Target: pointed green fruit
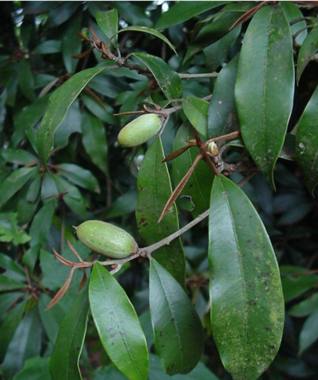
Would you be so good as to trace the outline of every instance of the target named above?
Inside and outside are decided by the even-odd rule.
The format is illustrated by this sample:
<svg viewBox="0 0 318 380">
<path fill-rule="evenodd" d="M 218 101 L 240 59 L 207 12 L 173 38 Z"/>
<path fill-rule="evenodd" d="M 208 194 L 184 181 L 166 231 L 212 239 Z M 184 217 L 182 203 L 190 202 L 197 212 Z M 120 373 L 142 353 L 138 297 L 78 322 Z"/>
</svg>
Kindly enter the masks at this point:
<svg viewBox="0 0 318 380">
<path fill-rule="evenodd" d="M 121 259 L 129 256 L 137 251 L 138 245 L 132 236 L 124 230 L 112 224 L 106 222 L 95 220 L 90 220 L 82 223 L 75 229 L 79 240 L 85 245 L 94 251 L 112 258 Z"/>
<path fill-rule="evenodd" d="M 142 144 L 158 133 L 161 127 L 162 123 L 160 117 L 156 114 L 146 114 L 141 116 L 140 116 L 128 123 L 120 132 L 118 136 L 118 141 L 120 145 L 127 147 L 133 147 Z"/>
</svg>

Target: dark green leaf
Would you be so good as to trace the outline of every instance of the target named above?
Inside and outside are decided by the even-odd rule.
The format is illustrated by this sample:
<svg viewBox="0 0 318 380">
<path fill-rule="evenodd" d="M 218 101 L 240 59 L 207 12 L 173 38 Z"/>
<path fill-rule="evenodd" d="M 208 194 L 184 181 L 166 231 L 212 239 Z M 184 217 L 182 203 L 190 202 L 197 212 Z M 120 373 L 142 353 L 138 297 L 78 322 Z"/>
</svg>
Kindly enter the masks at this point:
<svg viewBox="0 0 318 380">
<path fill-rule="evenodd" d="M 107 217 L 110 218 L 117 217 L 130 214 L 130 213 L 134 211 L 136 206 L 136 192 L 134 191 L 130 191 L 118 197 L 111 205 L 111 206 L 107 211 Z"/>
<path fill-rule="evenodd" d="M 288 310 L 288 314 L 294 317 L 303 317 L 307 316 L 316 310 L 318 310 L 318 293 L 316 293 L 311 296 L 293 306 Z"/>
<path fill-rule="evenodd" d="M 213 95 L 209 105 L 208 118 L 208 137 L 214 137 L 228 133 L 232 131 L 236 128 L 236 114 L 234 100 L 234 88 L 236 79 L 238 59 L 236 57 L 219 72 L 214 88 Z"/>
<path fill-rule="evenodd" d="M 88 218 L 87 206 L 88 200 L 84 198 L 76 186 L 74 186 L 67 180 L 61 177 L 55 176 L 55 180 L 59 193 L 64 194 L 63 199 L 67 206 L 76 214 L 82 218 Z"/>
<path fill-rule="evenodd" d="M 40 322 L 37 311 L 38 310 L 34 309 L 24 317 L 18 326 L 8 347 L 5 358 L 2 364 L 3 372 L 11 379 L 15 373 L 21 369 L 26 359 L 40 354 L 41 346 L 41 335 L 42 331 Z"/>
<path fill-rule="evenodd" d="M 0 192 L 1 196 L 0 201 L 0 208 L 12 197 L 36 174 L 36 168 L 20 168 L 11 173 L 0 185 Z"/>
<path fill-rule="evenodd" d="M 152 380 L 219 380 L 204 364 L 200 362 L 191 372 L 185 375 L 184 374 L 180 374 L 172 376 L 165 374 L 162 368 L 160 361 L 158 357 L 152 354 L 150 357 L 150 374 L 149 379 Z"/>
<path fill-rule="evenodd" d="M 158 38 L 168 45 L 172 51 L 176 54 L 178 54 L 177 53 L 174 46 L 173 45 L 164 35 L 155 29 L 143 26 L 130 26 L 120 30 L 118 33 L 133 31 L 134 32 L 139 32 L 149 34 L 154 36 Z"/>
<path fill-rule="evenodd" d="M 194 2 L 185 2 L 173 3 L 172 7 L 166 12 L 161 14 L 159 19 L 156 25 L 156 27 L 160 29 L 164 29 L 184 22 L 195 16 L 199 15 L 204 12 L 217 7 L 225 3 L 224 1 L 215 1 L 211 2 L 201 1 L 196 1 Z"/>
<path fill-rule="evenodd" d="M 81 126 L 82 114 L 79 106 L 79 102 L 76 100 L 70 107 L 66 114 L 66 115 L 63 121 L 59 126 L 56 131 L 54 138 L 54 146 L 57 149 L 61 149 L 67 146 L 69 142 L 70 136 L 75 133 L 81 133 Z"/>
<path fill-rule="evenodd" d="M 133 53 L 132 55 L 142 62 L 148 68 L 155 78 L 159 86 L 168 100 L 180 98 L 182 94 L 182 85 L 181 80 L 176 72 L 172 70 L 168 64 L 160 58 L 146 53 Z"/>
<path fill-rule="evenodd" d="M 284 301 L 277 262 L 272 246 L 262 222 L 253 206 L 242 190 L 230 180 L 223 176 L 219 176 L 214 179 L 211 195 L 211 200 L 209 226 L 209 259 L 211 272 L 210 283 L 211 317 L 211 326 L 214 338 L 224 366 L 236 380 L 255 380 L 268 367 L 274 358 L 280 345 L 284 322 Z"/>
<path fill-rule="evenodd" d="M 188 373 L 195 367 L 201 356 L 203 348 L 203 333 L 200 320 L 193 307 L 188 297 L 179 283 L 156 261 L 153 258 L 150 262 L 149 287 L 149 299 L 151 316 L 155 339 L 155 346 L 158 353 L 164 364 L 167 374 L 184 373 Z"/>
<path fill-rule="evenodd" d="M 37 158 L 31 153 L 25 150 L 20 149 L 16 149 L 8 148 L 2 151 L 1 155 L 4 159 L 5 161 L 13 163 L 20 165 L 29 165 L 33 163 L 37 162 Z"/>
<path fill-rule="evenodd" d="M 196 216 L 206 210 L 209 206 L 209 199 L 213 177 L 213 174 L 205 162 L 201 160 L 201 161 L 197 166 L 184 189 L 181 194 L 179 201 L 182 201 L 182 196 L 190 197 L 191 203 L 194 203 L 193 215 Z M 176 158 L 172 162 L 172 174 L 173 182 L 176 187 L 192 164 L 199 151 L 197 147 L 192 147 Z M 176 150 L 186 145 L 187 142 L 193 137 L 189 129 L 182 125 L 178 130 L 173 145 L 173 149 Z"/>
<path fill-rule="evenodd" d="M 182 108 L 187 118 L 195 129 L 206 139 L 207 137 L 207 124 L 208 110 L 209 106 L 207 101 L 203 99 L 193 96 L 189 96 L 184 98 L 182 104 Z"/>
<path fill-rule="evenodd" d="M 293 35 L 295 39 L 296 44 L 300 46 L 304 41 L 307 35 L 307 26 L 306 22 L 303 18 L 303 14 L 299 8 L 295 3 L 290 1 L 285 1 L 287 2 L 281 2 L 281 5 L 284 12 L 290 24 L 291 30 Z"/>
<path fill-rule="evenodd" d="M 112 9 L 106 12 L 97 12 L 96 15 L 96 20 L 99 27 L 106 36 L 108 40 L 113 42 L 116 47 L 117 43 L 118 23 L 118 13 L 117 9 Z M 111 38 L 114 37 L 113 39 Z"/>
<path fill-rule="evenodd" d="M 115 123 L 114 116 L 113 118 L 112 112 L 113 114 L 113 109 L 102 102 L 102 100 L 98 101 L 88 96 L 82 95 L 81 98 L 86 108 L 95 116 L 102 121 L 106 123 L 111 124 Z"/>
<path fill-rule="evenodd" d="M 294 71 L 292 41 L 290 28 L 283 12 L 280 7 L 263 6 L 255 15 L 249 25 L 245 35 L 240 55 L 235 92 L 236 103 L 239 116 L 242 135 L 245 145 L 253 159 L 269 181 L 273 183 L 273 171 L 284 142 L 287 126 L 293 106 L 294 86 Z"/>
<path fill-rule="evenodd" d="M 82 132 L 82 141 L 85 149 L 92 161 L 103 173 L 107 173 L 108 170 L 107 159 L 108 146 L 104 127 L 102 123 L 99 119 L 92 115 L 85 113 L 83 119 L 81 126 Z"/>
<path fill-rule="evenodd" d="M 11 310 L 5 314 L 5 318 L 0 327 L 0 361 L 2 362 L 6 353 L 9 344 L 15 332 L 17 327 L 22 319 L 25 307 L 25 302 L 21 302 L 21 303 L 17 305 Z"/>
<path fill-rule="evenodd" d="M 281 266 L 280 268 L 281 272 L 282 282 L 284 294 L 285 302 L 288 302 L 294 299 L 303 294 L 307 291 L 315 287 L 318 282 L 318 275 L 308 273 L 308 270 L 304 268 L 296 266 Z"/>
<path fill-rule="evenodd" d="M 97 180 L 90 171 L 86 170 L 79 166 L 74 164 L 61 164 L 57 166 L 60 174 L 74 184 L 93 192 L 100 192 L 100 189 Z"/>
<path fill-rule="evenodd" d="M 47 161 L 48 158 L 53 145 L 55 131 L 64 119 L 67 111 L 83 89 L 93 78 L 104 70 L 107 66 L 103 64 L 95 67 L 84 70 L 74 75 L 61 86 L 50 96 L 48 108 L 44 116 L 37 134 L 37 145 L 39 154 L 43 161 Z"/>
<path fill-rule="evenodd" d="M 52 308 L 48 310 L 47 305 L 49 304 L 50 300 L 49 296 L 45 294 L 41 294 L 38 306 L 39 308 L 39 315 L 45 331 L 51 343 L 54 344 L 59 330 L 59 326 L 62 320 L 63 320 L 64 312 L 63 308 L 61 307 L 59 303 Z M 66 279 L 64 278 L 59 282 L 59 287 L 63 282 L 62 281 Z M 44 254 L 49 255 L 46 251 Z M 42 255 L 41 257 L 43 262 Z M 56 276 L 56 271 L 55 274 Z"/>
<path fill-rule="evenodd" d="M 26 98 L 32 101 L 35 100 L 34 86 L 34 82 L 33 73 L 32 73 L 29 60 L 23 59 L 18 64 L 18 78 L 19 84 L 21 91 Z"/>
<path fill-rule="evenodd" d="M 237 19 L 242 15 L 250 8 L 254 6 L 254 2 L 233 2 L 228 4 L 223 8 L 221 12 L 217 13 L 214 17 L 198 22 L 195 28 L 195 44 L 200 44 L 201 46 L 205 46 L 214 42 L 221 38 L 230 31 L 230 29 Z"/>
<path fill-rule="evenodd" d="M 46 40 L 41 43 L 34 49 L 34 53 L 37 54 L 48 54 L 59 53 L 61 50 L 61 41 L 59 40 Z"/>
<path fill-rule="evenodd" d="M 131 380 L 146 380 L 148 377 L 148 354 L 146 340 L 134 308 L 123 289 L 108 271 L 99 264 L 95 264 L 91 275 L 89 287 L 89 296 L 91 312 L 100 338 L 104 348 L 112 361 L 122 373 Z"/>
<path fill-rule="evenodd" d="M 25 263 L 31 268 L 33 268 L 38 257 L 41 248 L 47 241 L 52 222 L 53 215 L 57 206 L 57 201 L 54 199 L 46 202 L 38 211 L 33 219 L 29 232 L 31 237 L 30 248 L 25 257 L 24 258 Z M 45 223 L 42 222 L 45 221 Z"/>
<path fill-rule="evenodd" d="M 296 158 L 303 171 L 307 185 L 310 191 L 313 192 L 318 183 L 318 168 L 317 170 L 318 158 L 317 154 L 318 146 L 318 136 L 317 132 L 318 124 L 318 86 L 317 86 L 306 107 L 296 127 Z"/>
<path fill-rule="evenodd" d="M 60 325 L 53 352 L 50 361 L 50 369 L 52 380 L 75 380 L 82 379 L 79 367 L 79 361 L 83 346 L 86 333 L 89 307 L 87 293 L 87 289 L 84 289 L 77 297 L 71 307 L 66 314 Z"/>
<path fill-rule="evenodd" d="M 7 291 L 15 290 L 24 288 L 25 286 L 23 283 L 19 282 L 8 277 L 2 274 L 0 274 L 0 292 Z"/>
<path fill-rule="evenodd" d="M 299 82 L 301 76 L 304 70 L 310 61 L 317 52 L 318 50 L 318 28 L 316 27 L 309 33 L 299 51 L 297 61 L 297 81 Z"/>
<path fill-rule="evenodd" d="M 24 367 L 22 369 L 13 379 L 14 380 L 51 380 L 51 378 L 49 370 L 49 360 L 48 358 L 38 357 L 33 357 L 35 358 L 28 359 L 25 363 Z"/>
<path fill-rule="evenodd" d="M 158 138 L 150 147 L 145 156 L 139 172 L 137 181 L 138 193 L 136 212 L 136 216 L 139 232 L 141 236 L 148 245 L 156 242 L 179 229 L 177 210 L 174 205 L 162 221 L 158 225 L 158 220 L 162 210 L 172 191 L 170 177 L 166 163 L 161 162 L 164 156 L 161 140 Z M 155 253 L 155 257 L 182 285 L 184 281 L 184 274 L 185 266 L 183 250 L 180 239 L 176 239 L 168 246 L 163 247 Z"/>
<path fill-rule="evenodd" d="M 14 146 L 17 146 L 24 137 L 27 131 L 31 130 L 39 120 L 44 113 L 47 106 L 48 100 L 48 96 L 44 96 L 39 98 L 34 102 L 30 105 L 25 107 L 19 112 L 15 118 L 14 124 L 15 128 L 15 132 L 13 133 L 12 140 Z"/>
<path fill-rule="evenodd" d="M 318 310 L 316 310 L 307 318 L 304 324 L 300 333 L 299 340 L 299 353 L 301 354 L 311 345 L 318 339 Z"/>
<path fill-rule="evenodd" d="M 212 70 L 215 70 L 230 58 L 232 50 L 236 42 L 241 30 L 240 25 L 226 34 L 220 39 L 212 44 L 206 47 L 203 51 L 206 57 L 206 66 Z"/>
<path fill-rule="evenodd" d="M 82 17 L 79 13 L 75 18 L 71 19 L 68 27 L 63 36 L 62 41 L 62 47 L 63 59 L 65 67 L 68 73 L 74 73 L 78 60 L 78 59 L 73 57 L 81 52 L 81 47 L 82 43 L 80 33 L 81 29 Z"/>
</svg>

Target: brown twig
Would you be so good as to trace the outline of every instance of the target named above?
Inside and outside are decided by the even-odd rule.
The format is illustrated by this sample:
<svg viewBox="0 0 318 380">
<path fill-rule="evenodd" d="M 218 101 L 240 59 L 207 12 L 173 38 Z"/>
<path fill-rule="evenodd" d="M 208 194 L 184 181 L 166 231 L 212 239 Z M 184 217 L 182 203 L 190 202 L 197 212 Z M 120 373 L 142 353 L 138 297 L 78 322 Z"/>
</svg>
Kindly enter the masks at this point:
<svg viewBox="0 0 318 380">
<path fill-rule="evenodd" d="M 158 220 L 158 223 L 160 223 L 180 194 L 184 188 L 191 176 L 194 170 L 202 158 L 202 154 L 198 154 L 194 160 L 192 164 L 184 176 L 171 194 L 166 203 L 162 211 Z"/>
</svg>

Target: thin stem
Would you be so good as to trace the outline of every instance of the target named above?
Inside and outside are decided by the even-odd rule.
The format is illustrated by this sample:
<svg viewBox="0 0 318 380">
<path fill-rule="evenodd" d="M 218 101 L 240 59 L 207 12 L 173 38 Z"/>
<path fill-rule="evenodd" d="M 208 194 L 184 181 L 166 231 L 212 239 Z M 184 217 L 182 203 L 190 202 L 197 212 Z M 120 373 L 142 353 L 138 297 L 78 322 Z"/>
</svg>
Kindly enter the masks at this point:
<svg viewBox="0 0 318 380">
<path fill-rule="evenodd" d="M 142 248 L 141 249 L 145 256 L 151 256 L 151 253 L 166 245 L 168 245 L 174 240 L 179 237 L 184 233 L 199 223 L 206 218 L 209 214 L 209 209 L 208 209 L 201 214 L 183 227 L 181 228 L 177 231 L 171 234 L 165 238 L 149 246 Z"/>
<path fill-rule="evenodd" d="M 188 80 L 190 79 L 207 78 L 211 78 L 219 76 L 217 72 L 212 72 L 210 73 L 178 73 L 179 77 L 182 79 Z"/>
</svg>

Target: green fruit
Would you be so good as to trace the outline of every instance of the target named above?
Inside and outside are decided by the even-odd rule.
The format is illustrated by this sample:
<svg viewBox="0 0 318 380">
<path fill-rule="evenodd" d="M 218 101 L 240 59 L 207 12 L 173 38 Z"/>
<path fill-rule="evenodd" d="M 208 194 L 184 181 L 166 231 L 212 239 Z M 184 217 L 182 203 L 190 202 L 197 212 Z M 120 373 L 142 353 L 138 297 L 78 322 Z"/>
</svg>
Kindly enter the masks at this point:
<svg viewBox="0 0 318 380">
<path fill-rule="evenodd" d="M 126 257 L 136 252 L 138 248 L 138 245 L 132 236 L 124 230 L 112 224 L 96 220 L 91 220 L 81 223 L 76 229 L 77 236 L 82 243 L 94 251 L 100 253 L 109 257 L 118 259 Z"/>
<path fill-rule="evenodd" d="M 140 116 L 128 123 L 120 132 L 118 136 L 118 141 L 120 145 L 127 147 L 132 147 L 137 146 L 145 142 L 158 133 L 162 125 L 160 117 L 156 114 L 146 114 L 141 116 Z"/>
</svg>

